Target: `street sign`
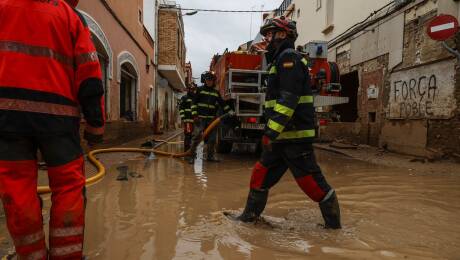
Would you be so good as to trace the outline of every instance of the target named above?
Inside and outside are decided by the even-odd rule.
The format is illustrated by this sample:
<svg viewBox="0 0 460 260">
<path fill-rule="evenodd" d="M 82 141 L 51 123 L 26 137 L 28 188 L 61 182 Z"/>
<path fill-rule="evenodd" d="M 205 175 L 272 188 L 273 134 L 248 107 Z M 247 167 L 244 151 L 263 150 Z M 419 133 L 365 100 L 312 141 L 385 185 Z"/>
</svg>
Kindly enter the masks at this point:
<svg viewBox="0 0 460 260">
<path fill-rule="evenodd" d="M 428 34 L 431 39 L 439 41 L 443 41 L 447 40 L 455 35 L 459 30 L 459 25 L 458 21 L 454 16 L 448 15 L 440 15 L 430 22 L 428 26 L 427 31 Z"/>
</svg>

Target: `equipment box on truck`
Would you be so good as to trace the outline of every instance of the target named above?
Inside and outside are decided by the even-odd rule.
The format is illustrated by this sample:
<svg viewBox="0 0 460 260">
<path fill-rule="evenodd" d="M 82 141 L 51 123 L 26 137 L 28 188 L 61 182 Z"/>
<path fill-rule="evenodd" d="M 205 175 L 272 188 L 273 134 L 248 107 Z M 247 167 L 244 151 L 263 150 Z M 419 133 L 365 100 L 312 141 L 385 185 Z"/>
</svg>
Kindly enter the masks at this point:
<svg viewBox="0 0 460 260">
<path fill-rule="evenodd" d="M 234 109 L 236 118 L 229 123 L 221 125 L 218 130 L 218 139 L 217 148 L 219 153 L 227 153 L 231 152 L 232 148 L 239 149 L 243 149 L 255 152 L 257 148 L 264 130 L 265 124 L 263 120 L 263 107 L 265 100 L 265 95 L 267 72 L 262 70 L 262 56 L 242 53 L 224 53 L 223 55 L 214 57 L 212 65 L 212 69 L 216 75 L 218 87 L 221 95 Z"/>
</svg>

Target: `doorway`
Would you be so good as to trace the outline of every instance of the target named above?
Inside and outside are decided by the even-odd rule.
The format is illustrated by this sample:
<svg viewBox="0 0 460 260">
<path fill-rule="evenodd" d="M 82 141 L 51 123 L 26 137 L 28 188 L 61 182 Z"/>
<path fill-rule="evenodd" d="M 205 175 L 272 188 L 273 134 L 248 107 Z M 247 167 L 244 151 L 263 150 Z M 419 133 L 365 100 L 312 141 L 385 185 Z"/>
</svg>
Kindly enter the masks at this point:
<svg viewBox="0 0 460 260">
<path fill-rule="evenodd" d="M 133 67 L 128 63 L 126 63 L 121 66 L 120 96 L 120 118 L 124 119 L 128 121 L 136 121 L 137 105 L 137 76 Z"/>
<path fill-rule="evenodd" d="M 349 103 L 334 106 L 334 110 L 339 114 L 342 122 L 355 122 L 358 118 L 358 98 L 359 80 L 359 76 L 358 71 L 355 71 L 345 74 L 340 77 L 340 82 L 342 86 L 341 96 L 349 98 Z"/>
</svg>

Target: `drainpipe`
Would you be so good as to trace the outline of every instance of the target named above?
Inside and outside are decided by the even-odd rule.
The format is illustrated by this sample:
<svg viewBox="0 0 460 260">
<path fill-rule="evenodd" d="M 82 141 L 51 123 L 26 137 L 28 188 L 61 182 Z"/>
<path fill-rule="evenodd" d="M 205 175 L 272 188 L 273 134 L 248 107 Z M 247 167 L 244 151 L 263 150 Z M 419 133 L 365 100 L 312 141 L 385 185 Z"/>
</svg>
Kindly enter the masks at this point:
<svg viewBox="0 0 460 260">
<path fill-rule="evenodd" d="M 158 53 L 159 47 L 158 49 L 159 43 L 158 31 L 159 15 L 159 5 L 158 0 L 155 0 L 155 29 L 154 27 L 155 33 L 155 49 L 154 62 L 157 69 L 155 73 L 154 92 L 155 92 L 154 97 L 154 109 L 153 122 L 154 134 L 156 134 L 160 133 L 159 126 L 159 118 L 158 97 L 158 90 L 159 78 L 158 67 L 159 69 L 158 62 Z"/>
<path fill-rule="evenodd" d="M 456 56 L 458 61 L 460 62 L 460 52 L 448 46 L 446 42 L 442 42 L 443 47 L 452 54 Z"/>
</svg>

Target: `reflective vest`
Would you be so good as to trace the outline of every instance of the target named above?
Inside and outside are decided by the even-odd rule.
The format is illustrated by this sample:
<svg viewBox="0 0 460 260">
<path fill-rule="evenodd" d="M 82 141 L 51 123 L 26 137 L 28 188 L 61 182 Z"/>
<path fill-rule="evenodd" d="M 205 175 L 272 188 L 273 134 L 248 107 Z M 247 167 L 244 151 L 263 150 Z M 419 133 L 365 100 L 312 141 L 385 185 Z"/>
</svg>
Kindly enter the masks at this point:
<svg viewBox="0 0 460 260">
<path fill-rule="evenodd" d="M 312 142 L 315 136 L 315 112 L 313 104 L 313 99 L 307 66 L 308 62 L 298 53 L 294 49 L 288 48 L 281 52 L 270 67 L 265 106 L 265 115 L 267 123 L 265 130 L 265 134 L 273 141 L 281 143 L 292 142 Z"/>
<path fill-rule="evenodd" d="M 187 123 L 193 123 L 192 111 L 192 107 L 194 95 L 191 93 L 187 93 L 187 95 L 186 95 L 181 98 L 180 105 L 180 115 L 182 122 Z"/>
<path fill-rule="evenodd" d="M 91 40 L 89 30 L 78 12 L 62 1 L 2 0 L 0 6 L 0 132 L 5 133 L 34 134 L 52 134 L 78 131 L 80 123 L 80 115 L 83 114 L 91 132 L 95 134 L 102 134 L 104 123 L 103 87 L 101 80 L 101 71 L 96 50 Z"/>
<path fill-rule="evenodd" d="M 192 116 L 197 116 L 203 119 L 212 119 L 216 117 L 219 108 L 223 109 L 223 112 L 226 113 L 230 111 L 231 109 L 229 105 L 225 104 L 218 91 L 213 88 L 205 86 L 201 86 L 203 87 L 198 88 L 193 102 L 192 109 Z"/>
</svg>

